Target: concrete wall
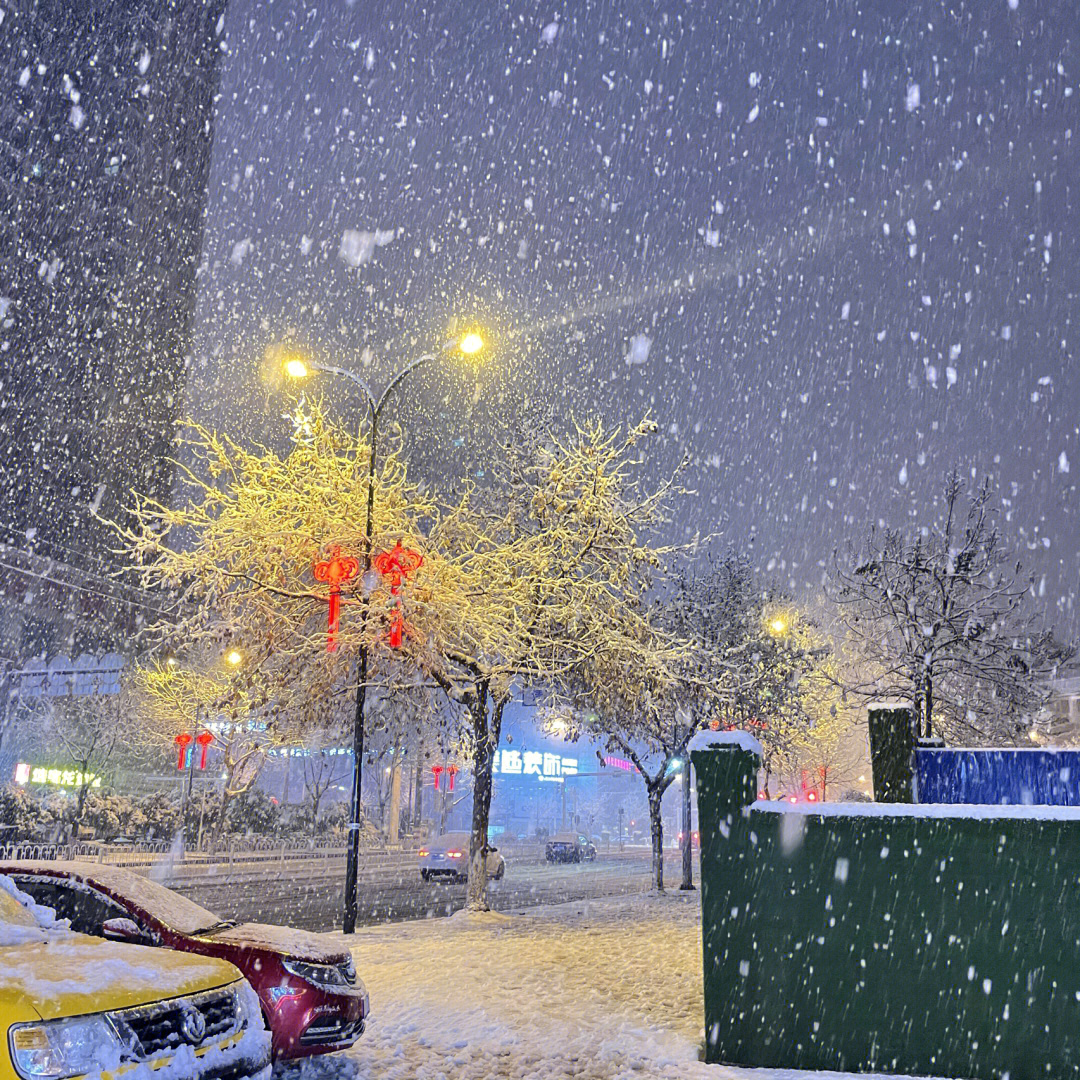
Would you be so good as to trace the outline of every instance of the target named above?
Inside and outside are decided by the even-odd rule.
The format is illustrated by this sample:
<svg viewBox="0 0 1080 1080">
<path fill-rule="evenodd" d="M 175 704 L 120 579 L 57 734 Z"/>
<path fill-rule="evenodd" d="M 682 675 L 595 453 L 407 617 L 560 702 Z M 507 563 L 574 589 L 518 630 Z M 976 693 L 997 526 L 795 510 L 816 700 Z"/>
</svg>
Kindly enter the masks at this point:
<svg viewBox="0 0 1080 1080">
<path fill-rule="evenodd" d="M 706 1045 L 708 1061 L 752 1066 L 868 1071 L 969 1078 L 1080 1078 L 1080 813 L 1074 808 L 997 808 L 834 805 L 812 813 L 752 804 L 758 758 L 744 749 L 715 747 L 695 752 L 701 833 Z"/>
</svg>

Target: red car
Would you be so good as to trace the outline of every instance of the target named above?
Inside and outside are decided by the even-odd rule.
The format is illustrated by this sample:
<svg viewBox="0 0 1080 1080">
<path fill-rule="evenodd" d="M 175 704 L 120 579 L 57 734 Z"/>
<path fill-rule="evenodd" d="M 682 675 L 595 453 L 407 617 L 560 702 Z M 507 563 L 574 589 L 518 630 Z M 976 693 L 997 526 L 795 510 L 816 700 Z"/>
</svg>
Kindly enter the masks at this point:
<svg viewBox="0 0 1080 1080">
<path fill-rule="evenodd" d="M 256 923 L 238 924 L 223 920 L 196 903 L 144 877 L 115 866 L 59 861 L 16 861 L 0 864 L 0 874 L 9 875 L 23 891 L 69 920 L 76 931 L 117 940 L 156 945 L 221 958 L 237 966 L 258 994 L 272 1039 L 274 1058 L 296 1058 L 346 1049 L 364 1032 L 370 1000 L 347 949 L 327 935 Z"/>
</svg>

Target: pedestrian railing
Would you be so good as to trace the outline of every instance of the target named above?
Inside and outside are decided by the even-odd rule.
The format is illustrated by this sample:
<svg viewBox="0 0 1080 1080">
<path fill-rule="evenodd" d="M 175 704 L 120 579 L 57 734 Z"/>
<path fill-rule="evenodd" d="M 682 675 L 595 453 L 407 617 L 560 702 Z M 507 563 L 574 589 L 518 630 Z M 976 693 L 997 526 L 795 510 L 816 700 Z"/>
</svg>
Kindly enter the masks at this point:
<svg viewBox="0 0 1080 1080">
<path fill-rule="evenodd" d="M 330 862 L 344 859 L 346 848 L 343 839 L 331 837 L 299 842 L 295 838 L 246 837 L 230 839 L 202 850 L 187 848 L 182 850 L 176 841 L 145 841 L 123 845 L 89 842 L 62 844 L 30 842 L 0 845 L 0 861 L 27 860 L 41 861 L 68 860 L 99 863 L 132 868 L 147 867 L 168 859 L 176 863 L 195 866 L 199 865 L 288 863 L 309 861 Z M 385 849 L 381 845 L 364 848 L 367 855 L 385 854 Z"/>
</svg>

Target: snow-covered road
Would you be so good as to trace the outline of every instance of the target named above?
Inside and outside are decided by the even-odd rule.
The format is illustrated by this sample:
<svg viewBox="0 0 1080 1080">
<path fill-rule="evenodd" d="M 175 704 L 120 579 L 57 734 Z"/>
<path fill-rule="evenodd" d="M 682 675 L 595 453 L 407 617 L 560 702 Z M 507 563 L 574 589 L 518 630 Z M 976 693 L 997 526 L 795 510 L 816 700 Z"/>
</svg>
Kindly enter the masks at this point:
<svg viewBox="0 0 1080 1080">
<path fill-rule="evenodd" d="M 448 919 L 364 928 L 352 943 L 357 966 L 372 995 L 373 1021 L 360 1043 L 348 1054 L 277 1069 L 279 1080 L 559 1080 L 572 1077 L 600 1080 L 651 1077 L 691 1080 L 790 1080 L 811 1074 L 707 1066 L 698 1059 L 703 1040 L 700 917 L 698 893 L 645 895 L 573 902 L 514 914 L 456 915 Z"/>
</svg>

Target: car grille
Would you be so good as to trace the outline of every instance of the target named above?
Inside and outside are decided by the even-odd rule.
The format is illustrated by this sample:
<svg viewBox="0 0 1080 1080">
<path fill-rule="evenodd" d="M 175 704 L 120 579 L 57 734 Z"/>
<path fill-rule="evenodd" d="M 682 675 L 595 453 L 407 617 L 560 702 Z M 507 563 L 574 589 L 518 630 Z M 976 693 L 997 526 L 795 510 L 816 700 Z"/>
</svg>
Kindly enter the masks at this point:
<svg viewBox="0 0 1080 1080">
<path fill-rule="evenodd" d="M 331 1044 L 358 1038 L 364 1031 L 365 1023 L 363 1019 L 348 1021 L 336 1013 L 319 1017 L 308 1026 L 300 1037 L 299 1042 L 303 1046 Z"/>
<path fill-rule="evenodd" d="M 112 1018 L 137 1057 L 148 1058 L 184 1045 L 200 1046 L 211 1040 L 233 1031 L 239 1026 L 234 993 L 230 990 L 216 990 L 202 994 L 113 1013 Z M 192 1026 L 184 1024 L 185 1016 L 193 1010 L 201 1014 L 204 1030 L 201 1038 L 192 1039 L 186 1030 Z"/>
</svg>

